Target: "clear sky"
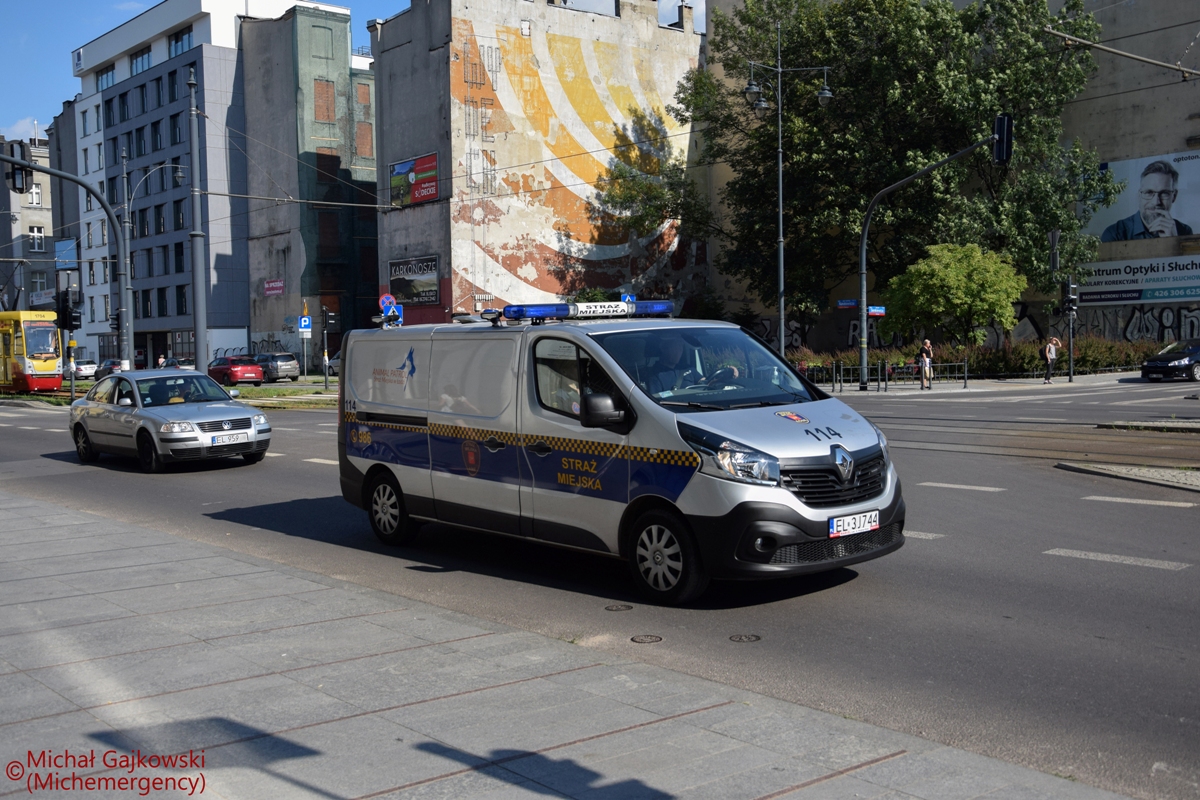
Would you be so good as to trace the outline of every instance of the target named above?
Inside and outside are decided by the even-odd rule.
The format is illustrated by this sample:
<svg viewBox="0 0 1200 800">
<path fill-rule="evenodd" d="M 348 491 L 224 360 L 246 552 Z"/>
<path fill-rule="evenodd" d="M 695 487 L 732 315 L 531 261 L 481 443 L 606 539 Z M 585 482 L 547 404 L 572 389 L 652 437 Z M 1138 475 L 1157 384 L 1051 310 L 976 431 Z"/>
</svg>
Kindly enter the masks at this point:
<svg viewBox="0 0 1200 800">
<path fill-rule="evenodd" d="M 0 28 L 3 32 L 3 44 L 0 48 L 0 68 L 4 77 L 0 82 L 0 133 L 9 138 L 26 138 L 33 135 L 35 119 L 39 137 L 62 108 L 62 102 L 73 98 L 79 90 L 79 80 L 72 75 L 70 57 L 74 49 L 125 22 L 155 4 L 152 0 L 44 0 L 40 3 L 0 0 Z M 331 0 L 351 9 L 354 45 L 370 45 L 365 25 L 368 19 L 390 17 L 408 7 L 409 0 Z M 660 20 L 676 20 L 678 0 L 660 0 Z M 703 29 L 705 0 L 693 0 L 697 28 Z M 570 0 L 569 4 L 583 6 L 603 0 Z"/>
</svg>

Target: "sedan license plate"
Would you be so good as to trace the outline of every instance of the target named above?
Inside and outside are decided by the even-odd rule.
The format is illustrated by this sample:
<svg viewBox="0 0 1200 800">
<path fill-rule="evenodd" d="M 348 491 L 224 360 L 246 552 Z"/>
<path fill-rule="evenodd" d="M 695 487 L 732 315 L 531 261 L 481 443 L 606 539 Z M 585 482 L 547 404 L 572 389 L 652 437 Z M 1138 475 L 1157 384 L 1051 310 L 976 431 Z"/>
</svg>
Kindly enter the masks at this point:
<svg viewBox="0 0 1200 800">
<path fill-rule="evenodd" d="M 212 445 L 219 445 L 248 442 L 248 434 L 244 433 L 236 433 L 238 434 L 214 435 L 212 438 Z"/>
<path fill-rule="evenodd" d="M 829 519 L 829 538 L 836 538 L 879 529 L 879 510 L 874 511 Z"/>
</svg>

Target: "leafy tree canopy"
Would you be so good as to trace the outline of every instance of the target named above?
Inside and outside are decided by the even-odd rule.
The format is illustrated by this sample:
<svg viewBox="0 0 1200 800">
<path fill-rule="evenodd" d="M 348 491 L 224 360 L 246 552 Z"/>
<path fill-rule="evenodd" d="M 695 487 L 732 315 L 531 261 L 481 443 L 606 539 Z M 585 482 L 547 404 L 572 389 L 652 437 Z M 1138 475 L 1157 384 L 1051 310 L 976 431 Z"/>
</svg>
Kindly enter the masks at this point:
<svg viewBox="0 0 1200 800">
<path fill-rule="evenodd" d="M 987 334 L 982 326 L 994 321 L 1008 332 L 1017 324 L 1013 306 L 1027 286 L 1026 278 L 1017 273 L 1010 259 L 1002 255 L 983 251 L 976 245 L 941 244 L 928 247 L 927 257 L 909 266 L 906 272 L 894 278 L 883 295 L 888 314 L 879 323 L 884 335 L 895 333 L 908 334 L 923 330 L 928 333 L 938 326 L 961 344 L 982 344 Z"/>
<path fill-rule="evenodd" d="M 960 11 L 946 0 L 745 0 L 730 16 L 714 8 L 707 69 L 691 70 L 679 85 L 670 114 L 698 128 L 703 148 L 690 170 L 677 158 L 653 175 L 616 162 L 601 201 L 647 230 L 667 219 L 681 220 L 683 230 L 715 233 L 725 243 L 719 267 L 745 280 L 766 302 L 776 294 L 777 200 L 777 128 L 774 112 L 760 123 L 740 93 L 751 75 L 749 62 L 775 64 L 777 22 L 781 35 L 784 68 L 828 66 L 834 100 L 822 108 L 814 98 L 823 78 L 820 72 L 791 73 L 783 77 L 782 151 L 787 299 L 793 313 L 816 314 L 828 307 L 828 289 L 858 270 L 858 240 L 866 207 L 877 191 L 989 135 L 996 113 L 1014 114 L 1016 147 L 1009 166 L 994 167 L 987 147 L 892 194 L 873 217 L 868 263 L 881 290 L 934 243 L 980 244 L 985 250 L 1008 253 L 1017 270 L 1039 289 L 1049 290 L 1047 231 L 1061 229 L 1060 253 L 1064 267 L 1095 258 L 1096 240 L 1080 232 L 1096 208 L 1113 203 L 1120 187 L 1099 166 L 1098 156 L 1077 143 L 1060 144 L 1063 106 L 1083 90 L 1095 64 L 1087 48 L 1067 48 L 1042 29 L 1047 26 L 1093 41 L 1100 28 L 1079 0 L 1069 0 L 1052 16 L 1045 0 L 978 0 Z M 733 175 L 721 191 L 722 212 L 715 219 L 697 199 L 697 164 L 727 164 Z M 756 68 L 754 79 L 773 85 L 777 77 Z M 765 86 L 764 97 L 774 104 L 774 90 Z"/>
</svg>

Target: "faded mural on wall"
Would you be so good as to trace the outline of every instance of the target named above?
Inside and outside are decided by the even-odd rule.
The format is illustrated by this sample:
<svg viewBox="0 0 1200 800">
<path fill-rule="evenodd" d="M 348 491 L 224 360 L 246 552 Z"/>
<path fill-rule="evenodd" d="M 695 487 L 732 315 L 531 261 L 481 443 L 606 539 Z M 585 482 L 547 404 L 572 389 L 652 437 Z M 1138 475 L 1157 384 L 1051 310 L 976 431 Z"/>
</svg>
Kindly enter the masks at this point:
<svg viewBox="0 0 1200 800">
<path fill-rule="evenodd" d="M 693 33 L 690 18 L 681 30 L 660 27 L 654 2 L 624 2 L 618 18 L 538 4 L 472 3 L 470 18 L 454 18 L 451 51 L 453 174 L 451 205 L 452 275 L 456 310 L 470 310 L 471 300 L 493 304 L 555 301 L 588 286 L 675 298 L 692 290 L 707 270 L 704 246 L 681 246 L 673 224 L 636 238 L 597 208 L 596 199 L 607 169 L 616 159 L 652 174 L 665 155 L 687 151 L 690 134 L 664 111 L 683 73 L 698 64 L 701 37 Z"/>
</svg>

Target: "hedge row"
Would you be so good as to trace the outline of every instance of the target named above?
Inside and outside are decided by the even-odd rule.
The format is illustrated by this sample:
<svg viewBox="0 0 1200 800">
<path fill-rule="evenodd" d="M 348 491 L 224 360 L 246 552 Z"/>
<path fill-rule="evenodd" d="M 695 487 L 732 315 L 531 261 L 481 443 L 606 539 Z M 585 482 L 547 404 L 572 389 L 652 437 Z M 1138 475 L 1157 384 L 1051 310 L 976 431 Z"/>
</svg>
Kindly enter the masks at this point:
<svg viewBox="0 0 1200 800">
<path fill-rule="evenodd" d="M 969 375 L 981 377 L 998 377 L 1040 374 L 1045 368 L 1039 354 L 1042 342 L 1015 342 L 1000 348 L 973 346 L 964 347 L 947 344 L 934 345 L 934 363 L 967 363 Z M 1139 367 L 1146 358 L 1162 349 L 1163 343 L 1114 341 L 1094 336 L 1080 336 L 1075 339 L 1075 368 L 1077 373 L 1097 372 Z M 804 347 L 788 351 L 788 359 L 802 368 L 828 366 L 834 362 L 858 365 L 860 353 L 857 349 L 818 354 Z M 900 348 L 874 348 L 869 351 L 869 360 L 873 365 L 882 360 L 893 366 L 915 363 L 920 344 L 914 343 Z M 1066 345 L 1060 349 L 1056 366 L 1066 367 L 1067 362 Z"/>
</svg>

